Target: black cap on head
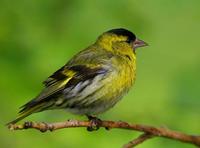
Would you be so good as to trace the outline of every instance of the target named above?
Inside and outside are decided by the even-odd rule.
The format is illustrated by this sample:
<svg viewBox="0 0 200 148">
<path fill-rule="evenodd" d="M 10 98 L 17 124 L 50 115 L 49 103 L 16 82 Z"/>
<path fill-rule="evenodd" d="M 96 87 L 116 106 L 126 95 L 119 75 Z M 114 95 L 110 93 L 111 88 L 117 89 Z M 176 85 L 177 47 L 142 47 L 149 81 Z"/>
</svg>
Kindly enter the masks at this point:
<svg viewBox="0 0 200 148">
<path fill-rule="evenodd" d="M 113 29 L 106 32 L 108 33 L 112 33 L 117 35 L 126 36 L 127 36 L 129 41 L 132 42 L 130 41 L 135 41 L 136 39 L 135 33 L 134 35 L 132 32 L 131 32 L 127 30 L 122 28 L 117 28 L 119 29 Z"/>
</svg>

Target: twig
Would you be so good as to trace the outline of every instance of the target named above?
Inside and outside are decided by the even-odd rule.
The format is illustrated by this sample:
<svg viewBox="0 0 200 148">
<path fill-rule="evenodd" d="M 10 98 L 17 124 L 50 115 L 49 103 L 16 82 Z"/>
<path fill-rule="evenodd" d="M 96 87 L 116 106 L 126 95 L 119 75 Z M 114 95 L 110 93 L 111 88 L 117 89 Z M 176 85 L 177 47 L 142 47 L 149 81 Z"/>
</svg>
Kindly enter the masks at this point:
<svg viewBox="0 0 200 148">
<path fill-rule="evenodd" d="M 144 133 L 137 138 L 124 145 L 123 148 L 132 148 L 144 142 L 145 141 L 154 137 L 152 134 L 146 133 Z"/>
<path fill-rule="evenodd" d="M 171 130 L 166 128 L 160 127 L 156 127 L 138 124 L 130 124 L 125 122 L 119 121 L 100 121 L 102 122 L 97 125 L 100 127 L 104 127 L 107 129 L 117 128 L 133 130 L 150 134 L 150 135 L 154 136 L 167 138 L 180 141 L 183 142 L 192 144 L 197 146 L 200 147 L 200 136 L 197 136 L 186 134 L 176 131 Z M 65 122 L 47 123 L 40 122 L 42 123 L 30 122 L 25 122 L 24 124 L 20 125 L 9 125 L 9 129 L 12 130 L 20 130 L 27 129 L 31 128 L 39 130 L 43 132 L 44 132 L 48 130 L 52 131 L 64 128 L 81 127 L 94 127 L 93 122 L 89 121 L 69 120 Z M 145 139 L 143 141 L 147 139 L 143 138 Z"/>
</svg>

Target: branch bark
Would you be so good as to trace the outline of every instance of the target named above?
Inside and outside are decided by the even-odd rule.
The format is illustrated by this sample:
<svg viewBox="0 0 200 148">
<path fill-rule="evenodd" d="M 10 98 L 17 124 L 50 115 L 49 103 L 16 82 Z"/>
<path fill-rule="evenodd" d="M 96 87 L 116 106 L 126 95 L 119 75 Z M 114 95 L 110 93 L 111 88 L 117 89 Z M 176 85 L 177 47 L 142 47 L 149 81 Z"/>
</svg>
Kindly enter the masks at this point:
<svg viewBox="0 0 200 148">
<path fill-rule="evenodd" d="M 154 135 L 148 133 L 144 133 L 137 138 L 129 142 L 122 147 L 125 148 L 131 148 L 136 146 L 144 142 L 145 141 L 154 137 Z"/>
<path fill-rule="evenodd" d="M 130 124 L 126 122 L 118 121 L 101 121 L 97 126 L 100 127 L 104 127 L 107 129 L 117 128 L 124 129 L 132 130 L 137 131 L 145 133 L 139 137 L 131 142 L 129 142 L 129 146 L 133 142 L 132 147 L 141 143 L 144 141 L 153 137 L 162 137 L 183 142 L 192 144 L 197 146 L 200 147 L 200 136 L 195 135 L 191 135 L 176 131 L 161 127 L 156 127 L 139 124 Z M 52 131 L 65 128 L 85 127 L 91 127 L 96 126 L 92 121 L 87 121 L 71 120 L 67 120 L 69 121 L 52 123 L 37 122 L 25 122 L 24 124 L 18 125 L 9 125 L 8 129 L 13 130 L 20 130 L 33 128 L 42 132 L 48 131 L 46 130 Z"/>
</svg>

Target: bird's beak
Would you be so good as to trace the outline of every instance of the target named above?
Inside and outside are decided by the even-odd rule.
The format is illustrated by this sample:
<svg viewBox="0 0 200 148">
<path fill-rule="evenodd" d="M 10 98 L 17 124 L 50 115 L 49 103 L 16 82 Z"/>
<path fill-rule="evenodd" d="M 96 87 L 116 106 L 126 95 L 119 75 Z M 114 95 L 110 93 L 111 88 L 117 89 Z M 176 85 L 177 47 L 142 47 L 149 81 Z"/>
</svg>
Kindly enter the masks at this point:
<svg viewBox="0 0 200 148">
<path fill-rule="evenodd" d="M 137 39 L 133 42 L 133 46 L 134 50 L 139 47 L 149 46 L 148 45 L 148 44 L 142 40 L 138 39 Z"/>
</svg>

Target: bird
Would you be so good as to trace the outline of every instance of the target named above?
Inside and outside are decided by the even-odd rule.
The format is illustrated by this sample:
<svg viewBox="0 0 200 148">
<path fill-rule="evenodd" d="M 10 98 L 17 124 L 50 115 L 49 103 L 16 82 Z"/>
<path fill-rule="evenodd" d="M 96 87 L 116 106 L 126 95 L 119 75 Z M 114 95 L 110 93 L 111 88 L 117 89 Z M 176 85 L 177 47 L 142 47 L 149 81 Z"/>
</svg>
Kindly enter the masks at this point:
<svg viewBox="0 0 200 148">
<path fill-rule="evenodd" d="M 112 108 L 128 92 L 135 82 L 136 76 L 136 49 L 149 45 L 141 39 L 137 38 L 135 34 L 128 30 L 123 28 L 116 28 L 107 31 L 101 34 L 94 43 L 78 53 L 74 56 L 63 66 L 51 75 L 43 82 L 44 86 L 43 90 L 34 98 L 22 106 L 17 118 L 7 124 L 7 125 L 14 124 L 28 116 L 35 113 L 47 110 L 62 109 L 66 110 L 74 114 L 85 115 L 90 119 L 94 118 L 98 115 Z"/>
</svg>

